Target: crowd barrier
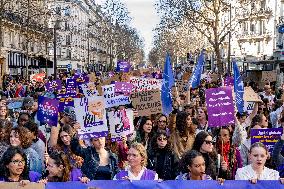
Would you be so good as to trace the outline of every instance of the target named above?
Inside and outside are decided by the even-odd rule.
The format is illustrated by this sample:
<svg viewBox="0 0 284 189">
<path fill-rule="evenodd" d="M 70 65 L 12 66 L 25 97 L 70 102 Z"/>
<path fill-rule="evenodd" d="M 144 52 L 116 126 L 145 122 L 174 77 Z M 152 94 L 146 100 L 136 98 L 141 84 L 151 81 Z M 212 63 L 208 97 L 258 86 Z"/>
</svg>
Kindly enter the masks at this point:
<svg viewBox="0 0 284 189">
<path fill-rule="evenodd" d="M 24 187 L 19 187 L 19 183 L 0 183 L 0 189 L 13 189 L 18 188 L 25 189 L 284 189 L 284 184 L 282 184 L 278 181 L 260 181 L 256 184 L 252 184 L 247 181 L 226 181 L 222 186 L 215 181 L 165 181 L 161 182 L 151 181 L 131 181 L 133 182 L 125 181 L 92 181 L 87 184 L 84 184 L 79 182 L 75 182 L 49 183 L 45 185 L 36 183 L 31 183 Z"/>
</svg>

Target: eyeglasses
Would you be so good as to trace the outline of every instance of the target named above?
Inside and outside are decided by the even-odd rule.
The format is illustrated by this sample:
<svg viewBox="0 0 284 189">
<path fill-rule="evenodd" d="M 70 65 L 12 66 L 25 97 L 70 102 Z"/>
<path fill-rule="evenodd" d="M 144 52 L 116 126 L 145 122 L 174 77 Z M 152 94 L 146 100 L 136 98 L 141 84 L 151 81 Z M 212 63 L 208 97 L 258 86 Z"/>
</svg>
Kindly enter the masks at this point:
<svg viewBox="0 0 284 189">
<path fill-rule="evenodd" d="M 25 160 L 12 160 L 14 161 L 10 161 L 15 165 L 18 164 L 18 166 L 21 162 L 21 164 L 25 164 Z"/>
<path fill-rule="evenodd" d="M 213 144 L 213 141 L 204 140 L 206 141 L 204 141 L 207 145 L 212 144 Z"/>
<path fill-rule="evenodd" d="M 166 121 L 164 120 L 160 120 L 157 122 L 162 123 L 166 123 Z"/>
<path fill-rule="evenodd" d="M 160 141 L 165 140 L 163 141 L 167 141 L 167 137 L 158 137 L 157 139 Z"/>
</svg>

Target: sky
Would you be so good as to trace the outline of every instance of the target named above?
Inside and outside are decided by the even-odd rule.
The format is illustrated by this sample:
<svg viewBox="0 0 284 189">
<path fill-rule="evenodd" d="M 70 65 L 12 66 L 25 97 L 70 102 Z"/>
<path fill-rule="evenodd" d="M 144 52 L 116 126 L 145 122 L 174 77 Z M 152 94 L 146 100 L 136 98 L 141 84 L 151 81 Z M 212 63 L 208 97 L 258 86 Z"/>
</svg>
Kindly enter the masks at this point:
<svg viewBox="0 0 284 189">
<path fill-rule="evenodd" d="M 154 4 L 156 0 L 120 0 L 124 3 L 125 3 L 130 13 L 130 17 L 132 17 L 132 21 L 131 22 L 133 27 L 137 29 L 139 33 L 144 39 L 145 48 L 146 58 L 148 54 L 152 47 L 152 42 L 154 34 L 154 32 L 152 31 L 159 22 L 159 18 L 156 12 Z M 104 0 L 97 0 L 97 1 L 100 5 Z"/>
</svg>

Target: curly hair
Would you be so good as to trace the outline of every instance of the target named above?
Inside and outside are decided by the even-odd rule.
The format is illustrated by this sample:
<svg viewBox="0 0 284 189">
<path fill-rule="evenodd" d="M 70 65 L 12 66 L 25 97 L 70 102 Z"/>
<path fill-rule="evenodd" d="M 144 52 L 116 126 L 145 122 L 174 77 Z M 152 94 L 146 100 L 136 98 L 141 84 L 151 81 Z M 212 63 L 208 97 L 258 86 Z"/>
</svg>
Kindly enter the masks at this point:
<svg viewBox="0 0 284 189">
<path fill-rule="evenodd" d="M 168 137 L 167 138 L 167 145 L 163 148 L 166 149 L 168 151 L 172 151 L 171 146 L 169 139 L 169 138 L 166 131 L 162 130 L 158 131 L 157 132 L 153 137 L 151 142 L 151 146 L 154 151 L 155 151 L 159 148 L 157 143 L 157 139 L 162 136 Z"/>
<path fill-rule="evenodd" d="M 179 112 L 176 117 L 176 129 L 177 129 L 179 133 L 184 133 L 186 132 L 188 128 L 187 124 L 187 120 L 186 122 L 188 116 L 189 116 L 191 115 L 185 112 Z"/>
<path fill-rule="evenodd" d="M 9 134 L 13 126 L 11 122 L 7 121 L 1 121 L 0 124 L 0 142 L 10 143 L 9 142 L 9 136 L 10 138 Z"/>
<path fill-rule="evenodd" d="M 3 177 L 7 181 L 10 176 L 10 171 L 7 167 L 8 164 L 12 162 L 11 161 L 16 154 L 19 154 L 24 159 L 25 163 L 24 169 L 21 175 L 20 176 L 20 180 L 29 180 L 29 168 L 27 162 L 27 158 L 25 154 L 21 148 L 19 147 L 9 147 L 5 152 L 2 157 L 0 161 L 0 173 L 1 177 Z"/>
<path fill-rule="evenodd" d="M 179 162 L 179 166 L 178 164 L 179 170 L 183 173 L 188 173 L 189 171 L 188 166 L 191 166 L 193 162 L 194 159 L 199 156 L 203 157 L 201 153 L 195 150 L 191 150 L 189 151 L 188 151 L 182 155 L 181 160 Z"/>
<path fill-rule="evenodd" d="M 54 151 L 49 154 L 49 158 L 53 159 L 55 164 L 59 167 L 61 165 L 62 165 L 64 169 L 63 168 L 63 173 L 61 178 L 57 177 L 48 178 L 49 181 L 56 182 L 63 182 L 70 181 L 70 177 L 71 169 L 70 160 L 69 162 L 68 156 L 67 156 L 62 152 L 61 152 Z"/>
<path fill-rule="evenodd" d="M 143 144 L 135 142 L 133 143 L 132 143 L 129 149 L 132 148 L 138 151 L 142 158 L 142 166 L 146 167 L 147 165 L 147 160 L 148 158 L 146 149 L 143 145 Z"/>
<path fill-rule="evenodd" d="M 27 128 L 23 127 L 16 127 L 11 129 L 10 134 L 11 134 L 13 130 L 17 136 L 18 135 L 19 135 L 19 139 L 21 142 L 21 147 L 25 149 L 29 148 L 32 144 L 32 138 L 31 134 Z"/>
</svg>

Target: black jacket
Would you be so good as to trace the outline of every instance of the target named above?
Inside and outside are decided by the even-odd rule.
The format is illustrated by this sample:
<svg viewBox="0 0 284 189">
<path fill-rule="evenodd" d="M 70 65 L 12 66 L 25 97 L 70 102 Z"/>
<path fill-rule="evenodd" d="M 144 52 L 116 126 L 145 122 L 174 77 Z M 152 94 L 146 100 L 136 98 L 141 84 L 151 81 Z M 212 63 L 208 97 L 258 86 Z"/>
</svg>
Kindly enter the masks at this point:
<svg viewBox="0 0 284 189">
<path fill-rule="evenodd" d="M 178 174 L 177 169 L 178 171 L 178 158 L 174 153 L 168 149 L 156 149 L 154 148 L 149 151 L 148 152 L 148 163 L 147 168 L 152 170 L 156 171 L 160 179 L 167 180 L 174 180 Z"/>
</svg>

